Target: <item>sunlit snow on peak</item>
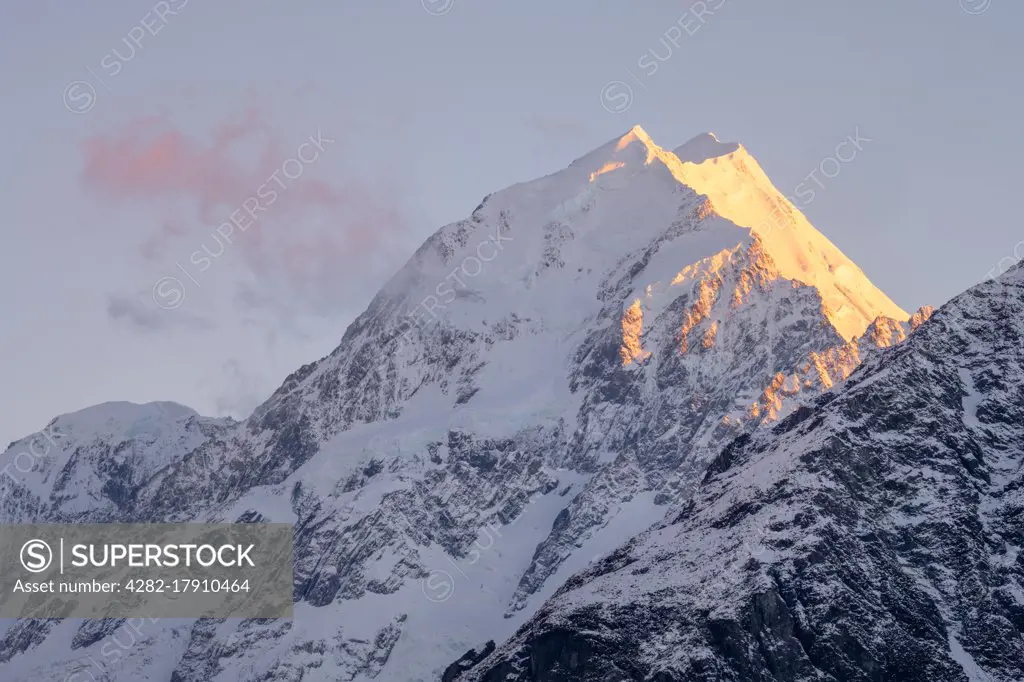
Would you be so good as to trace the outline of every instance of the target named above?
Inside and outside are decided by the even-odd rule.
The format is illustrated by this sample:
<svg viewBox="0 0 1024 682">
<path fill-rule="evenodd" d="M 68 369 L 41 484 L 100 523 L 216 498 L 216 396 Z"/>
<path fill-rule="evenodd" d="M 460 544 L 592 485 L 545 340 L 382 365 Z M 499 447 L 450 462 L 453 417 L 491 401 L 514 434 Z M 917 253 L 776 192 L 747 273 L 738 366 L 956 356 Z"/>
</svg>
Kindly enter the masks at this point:
<svg viewBox="0 0 1024 682">
<path fill-rule="evenodd" d="M 590 181 L 592 182 L 599 176 L 623 167 L 625 164 L 621 162 L 610 161 L 603 166 L 597 171 L 590 174 Z"/>
</svg>

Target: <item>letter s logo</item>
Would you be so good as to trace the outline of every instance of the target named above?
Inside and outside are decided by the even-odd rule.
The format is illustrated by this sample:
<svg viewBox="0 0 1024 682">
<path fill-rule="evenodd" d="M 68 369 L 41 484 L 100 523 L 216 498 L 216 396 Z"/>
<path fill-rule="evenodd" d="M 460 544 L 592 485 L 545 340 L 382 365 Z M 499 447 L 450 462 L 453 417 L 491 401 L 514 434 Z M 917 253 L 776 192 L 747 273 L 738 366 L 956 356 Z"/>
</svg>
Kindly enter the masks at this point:
<svg viewBox="0 0 1024 682">
<path fill-rule="evenodd" d="M 20 559 L 22 564 L 25 569 L 32 573 L 39 573 L 44 571 L 51 565 L 53 556 L 52 551 L 48 544 L 41 540 L 36 539 L 27 541 L 23 546 L 20 553 Z"/>
</svg>

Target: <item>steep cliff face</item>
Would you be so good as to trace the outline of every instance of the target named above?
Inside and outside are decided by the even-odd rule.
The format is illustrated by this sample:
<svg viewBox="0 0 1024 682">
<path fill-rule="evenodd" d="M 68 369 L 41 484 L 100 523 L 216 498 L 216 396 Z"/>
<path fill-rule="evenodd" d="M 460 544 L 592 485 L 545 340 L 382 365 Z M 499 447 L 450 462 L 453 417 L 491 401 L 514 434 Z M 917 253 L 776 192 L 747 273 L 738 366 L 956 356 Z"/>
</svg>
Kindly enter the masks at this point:
<svg viewBox="0 0 1024 682">
<path fill-rule="evenodd" d="M 1020 267 L 998 280 L 979 285 L 940 309 L 903 344 L 874 355 L 841 386 L 798 409 L 775 426 L 736 438 L 714 459 L 692 497 L 677 516 L 635 538 L 566 583 L 509 641 L 453 678 L 462 681 L 659 680 L 753 680 L 1006 681 L 1024 679 L 1024 564 L 1019 557 L 1024 535 L 1024 269 Z"/>
<path fill-rule="evenodd" d="M 295 620 L 287 622 L 180 621 L 154 624 L 151 634 L 102 672 L 108 679 L 265 680 L 431 680 L 472 646 L 511 635 L 565 579 L 623 540 L 685 507 L 706 465 L 732 438 L 773 424 L 800 404 L 844 379 L 865 357 L 908 336 L 912 322 L 777 192 L 742 146 L 697 142 L 683 160 L 635 128 L 554 174 L 489 195 L 466 220 L 446 226 L 427 240 L 346 331 L 335 352 L 298 370 L 244 422 L 205 419 L 178 405 L 103 406 L 55 420 L 37 446 L 31 438 L 13 444 L 4 461 L 33 449 L 0 483 L 0 519 L 6 522 L 37 520 L 273 520 L 296 524 Z M 86 653 L 94 656 L 117 625 L 23 622 L 9 626 L 0 643 L 0 678 L 15 680 L 52 676 Z"/>
</svg>

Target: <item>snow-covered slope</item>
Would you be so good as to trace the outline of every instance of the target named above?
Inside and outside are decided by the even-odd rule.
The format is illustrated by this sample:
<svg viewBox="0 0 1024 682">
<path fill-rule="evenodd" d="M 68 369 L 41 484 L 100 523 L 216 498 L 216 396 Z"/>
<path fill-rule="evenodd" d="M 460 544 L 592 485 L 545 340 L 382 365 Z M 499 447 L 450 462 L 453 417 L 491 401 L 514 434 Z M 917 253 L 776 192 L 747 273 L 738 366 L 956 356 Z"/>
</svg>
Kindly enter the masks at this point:
<svg viewBox="0 0 1024 682">
<path fill-rule="evenodd" d="M 488 656 L 470 655 L 449 669 L 445 682 L 610 680 L 703 681 L 770 681 L 1015 682 L 1024 679 L 1024 447 L 1024 272 L 1020 266 L 997 281 L 985 282 L 950 302 L 904 344 L 872 357 L 843 384 L 769 429 L 737 438 L 716 457 L 695 493 L 678 516 L 632 540 L 572 579 L 509 641 Z"/>
<path fill-rule="evenodd" d="M 443 227 L 425 242 L 347 330 L 334 353 L 297 371 L 244 423 L 204 419 L 182 408 L 105 406 L 57 420 L 58 447 L 32 461 L 31 469 L 0 481 L 0 518 L 7 520 L 275 520 L 296 524 L 295 620 L 287 622 L 160 622 L 149 643 L 132 647 L 106 675 L 113 680 L 216 680 L 428 680 L 481 639 L 508 637 L 573 571 L 685 505 L 705 466 L 730 439 L 776 420 L 846 377 L 863 359 L 904 338 L 928 313 L 909 319 L 777 192 L 744 149 L 702 136 L 675 154 L 658 147 L 642 129 L 635 128 L 554 174 L 489 195 L 468 219 Z M 66 669 L 68 660 L 97 651 L 117 623 L 35 622 L 16 623 L 0 641 L 0 679 L 37 679 Z M 782 222 L 765 212 L 785 209 L 794 220 Z"/>
</svg>

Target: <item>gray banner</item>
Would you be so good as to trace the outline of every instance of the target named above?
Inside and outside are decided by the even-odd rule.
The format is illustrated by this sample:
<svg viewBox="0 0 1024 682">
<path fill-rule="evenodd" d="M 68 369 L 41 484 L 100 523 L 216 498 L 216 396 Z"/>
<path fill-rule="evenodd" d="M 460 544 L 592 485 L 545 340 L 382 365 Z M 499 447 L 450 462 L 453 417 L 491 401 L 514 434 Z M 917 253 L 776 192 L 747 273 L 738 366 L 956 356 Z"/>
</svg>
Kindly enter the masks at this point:
<svg viewBox="0 0 1024 682">
<path fill-rule="evenodd" d="M 0 618 L 291 618 L 292 614 L 293 577 L 292 568 L 292 526 L 288 524 L 74 524 L 0 526 Z"/>
</svg>

